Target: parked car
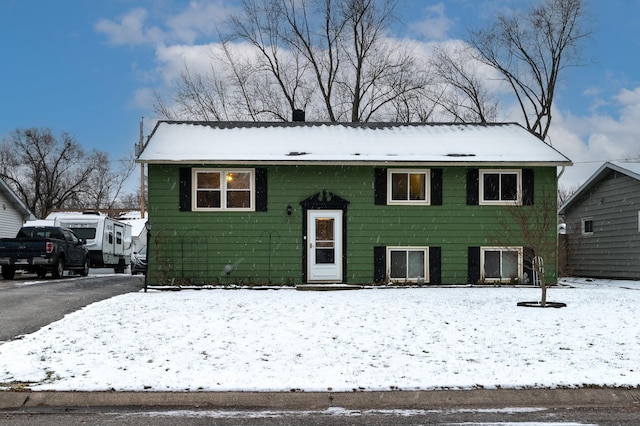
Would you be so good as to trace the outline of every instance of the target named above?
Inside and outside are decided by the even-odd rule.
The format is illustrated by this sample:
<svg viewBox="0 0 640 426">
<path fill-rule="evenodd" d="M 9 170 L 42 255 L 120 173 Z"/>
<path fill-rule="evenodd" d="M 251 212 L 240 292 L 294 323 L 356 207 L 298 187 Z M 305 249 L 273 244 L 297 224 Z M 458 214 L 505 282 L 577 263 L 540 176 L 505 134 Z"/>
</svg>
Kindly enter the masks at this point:
<svg viewBox="0 0 640 426">
<path fill-rule="evenodd" d="M 12 280 L 17 269 L 37 274 L 42 279 L 49 271 L 54 278 L 61 278 L 65 270 L 75 271 L 84 276 L 88 275 L 89 268 L 89 256 L 84 240 L 79 239 L 74 232 L 69 229 L 53 226 L 25 226 L 19 230 L 16 238 L 6 238 L 0 239 L 0 265 L 2 265 L 2 277 L 6 280 Z"/>
<path fill-rule="evenodd" d="M 147 270 L 147 247 L 143 246 L 138 252 L 134 252 L 132 256 L 131 267 L 131 274 L 134 275 L 141 273 L 146 276 Z"/>
</svg>

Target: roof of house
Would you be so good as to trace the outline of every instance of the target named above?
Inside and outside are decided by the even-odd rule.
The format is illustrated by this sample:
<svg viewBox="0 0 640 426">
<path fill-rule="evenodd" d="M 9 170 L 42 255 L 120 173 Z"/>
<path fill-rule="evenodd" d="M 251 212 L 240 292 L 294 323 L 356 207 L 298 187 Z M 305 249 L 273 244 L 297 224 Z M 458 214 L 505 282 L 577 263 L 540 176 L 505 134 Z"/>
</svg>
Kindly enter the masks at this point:
<svg viewBox="0 0 640 426">
<path fill-rule="evenodd" d="M 611 162 L 606 162 L 586 181 L 564 202 L 558 210 L 559 214 L 565 214 L 572 204 L 595 185 L 604 179 L 610 171 L 615 171 L 640 181 L 640 163 L 636 162 L 627 162 L 609 161 Z"/>
<path fill-rule="evenodd" d="M 326 164 L 465 164 L 474 163 L 512 165 L 530 164 L 555 166 L 572 164 L 569 159 L 516 123 L 471 124 L 373 123 L 253 122 L 206 122 L 158 121 L 137 161 L 143 163 L 191 163 L 214 162 L 220 164 L 274 163 L 303 164 L 321 163 Z"/>
<path fill-rule="evenodd" d="M 0 179 L 0 192 L 4 194 L 8 199 L 15 207 L 25 220 L 31 220 L 36 219 L 34 215 L 30 210 L 15 193 L 3 179 Z"/>
</svg>

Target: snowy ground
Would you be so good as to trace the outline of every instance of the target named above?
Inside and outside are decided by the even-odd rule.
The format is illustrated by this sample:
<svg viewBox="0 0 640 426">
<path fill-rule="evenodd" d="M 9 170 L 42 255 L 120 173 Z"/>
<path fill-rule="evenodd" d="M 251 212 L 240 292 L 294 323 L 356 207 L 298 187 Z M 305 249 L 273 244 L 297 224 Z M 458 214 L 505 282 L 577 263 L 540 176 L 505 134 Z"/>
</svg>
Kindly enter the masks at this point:
<svg viewBox="0 0 640 426">
<path fill-rule="evenodd" d="M 335 391 L 404 389 L 557 387 L 590 385 L 635 386 L 640 385 L 640 282 L 573 279 L 549 290 L 549 300 L 568 303 L 566 308 L 552 309 L 517 307 L 516 302 L 538 300 L 541 290 L 530 288 L 467 288 L 371 289 L 352 291 L 313 292 L 289 290 L 216 290 L 134 293 L 116 297 L 89 306 L 24 338 L 0 345 L 0 389 L 25 385 L 35 390 L 81 390 L 216 391 L 235 390 L 258 391 Z"/>
</svg>

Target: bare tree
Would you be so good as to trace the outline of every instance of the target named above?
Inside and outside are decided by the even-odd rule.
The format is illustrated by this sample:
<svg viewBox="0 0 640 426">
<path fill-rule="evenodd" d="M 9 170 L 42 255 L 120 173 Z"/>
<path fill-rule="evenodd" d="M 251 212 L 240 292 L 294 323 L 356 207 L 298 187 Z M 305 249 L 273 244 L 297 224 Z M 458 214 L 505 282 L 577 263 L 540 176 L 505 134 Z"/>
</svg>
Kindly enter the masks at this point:
<svg viewBox="0 0 640 426">
<path fill-rule="evenodd" d="M 478 60 L 496 69 L 511 88 L 516 98 L 527 128 L 542 140 L 546 140 L 552 117 L 552 108 L 556 87 L 563 71 L 567 67 L 579 65 L 581 44 L 591 33 L 586 24 L 587 14 L 584 0 L 545 0 L 525 12 L 514 12 L 510 14 L 500 14 L 487 28 L 471 32 L 469 43 L 476 49 Z"/>
<path fill-rule="evenodd" d="M 136 165 L 135 165 L 133 153 L 117 161 L 118 167 L 114 169 L 108 155 L 104 152 L 94 151 L 90 154 L 89 159 L 93 166 L 92 172 L 86 179 L 84 192 L 79 196 L 83 197 L 78 201 L 82 208 L 98 209 L 103 208 L 110 209 L 114 207 L 120 196 L 125 181 L 132 173 Z"/>
<path fill-rule="evenodd" d="M 62 133 L 59 138 L 55 137 L 49 129 L 39 129 L 33 128 L 22 131 L 17 130 L 0 144 L 0 175 L 12 188 L 21 199 L 37 217 L 45 218 L 53 209 L 72 207 L 95 207 L 94 203 L 89 204 L 87 194 L 94 193 L 97 201 L 110 203 L 115 198 L 128 174 L 111 172 L 109 168 L 110 163 L 106 154 L 96 151 L 87 154 L 81 146 L 67 133 Z"/>
<path fill-rule="evenodd" d="M 483 123 L 496 121 L 498 112 L 498 100 L 489 90 L 485 81 L 486 76 L 479 74 L 483 65 L 473 58 L 472 49 L 467 45 L 457 44 L 452 46 L 440 46 L 435 48 L 430 62 L 437 80 L 436 94 L 433 99 L 434 103 L 440 106 L 452 117 L 454 122 L 478 122 Z"/>
<path fill-rule="evenodd" d="M 575 192 L 579 189 L 580 185 L 564 186 L 560 185 L 558 189 L 558 205 L 560 206 L 566 202 Z"/>
<path fill-rule="evenodd" d="M 221 54 L 211 59 L 218 64 L 206 78 L 186 71 L 176 85 L 171 106 L 158 97 L 156 101 L 156 112 L 167 118 L 184 117 L 207 120 L 211 118 L 260 120 L 266 118 L 287 121 L 295 109 L 305 109 L 319 119 L 331 121 L 373 121 L 406 116 L 395 111 L 426 86 L 425 67 L 418 64 L 411 50 L 393 43 L 385 34 L 394 18 L 394 10 L 398 0 L 242 0 L 242 13 L 232 17 L 230 21 L 231 34 L 221 45 Z M 249 56 L 245 48 L 240 55 L 236 50 L 250 46 L 255 55 Z M 213 78 L 215 68 L 218 78 Z"/>
<path fill-rule="evenodd" d="M 535 199 L 534 205 L 511 205 L 507 207 L 505 215 L 499 216 L 497 220 L 500 225 L 500 229 L 495 238 L 494 243 L 499 246 L 506 247 L 520 244 L 523 248 L 523 261 L 532 266 L 532 270 L 538 278 L 541 289 L 541 295 L 540 306 L 545 307 L 547 303 L 547 283 L 545 277 L 545 271 L 544 262 L 556 262 L 558 257 L 557 228 L 558 221 L 557 216 L 557 194 L 551 193 L 544 193 Z"/>
</svg>

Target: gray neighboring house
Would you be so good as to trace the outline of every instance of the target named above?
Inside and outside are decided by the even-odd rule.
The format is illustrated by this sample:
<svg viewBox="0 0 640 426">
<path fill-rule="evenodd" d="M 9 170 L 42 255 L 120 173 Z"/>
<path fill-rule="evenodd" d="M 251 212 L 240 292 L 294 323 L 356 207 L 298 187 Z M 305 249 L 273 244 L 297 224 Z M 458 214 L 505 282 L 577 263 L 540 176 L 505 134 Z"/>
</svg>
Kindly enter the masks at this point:
<svg viewBox="0 0 640 426">
<path fill-rule="evenodd" d="M 618 279 L 640 279 L 640 163 L 606 162 L 560 207 L 559 214 L 565 218 L 566 228 L 566 274 L 576 276 Z"/>
<path fill-rule="evenodd" d="M 35 217 L 24 203 L 18 197 L 8 185 L 0 178 L 0 238 L 11 238 L 15 237 L 18 231 L 22 226 L 25 221 L 34 220 Z"/>
</svg>

